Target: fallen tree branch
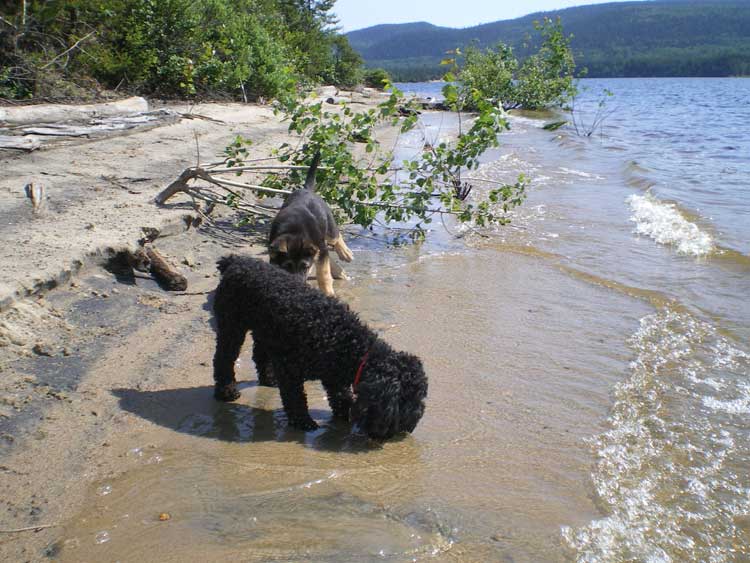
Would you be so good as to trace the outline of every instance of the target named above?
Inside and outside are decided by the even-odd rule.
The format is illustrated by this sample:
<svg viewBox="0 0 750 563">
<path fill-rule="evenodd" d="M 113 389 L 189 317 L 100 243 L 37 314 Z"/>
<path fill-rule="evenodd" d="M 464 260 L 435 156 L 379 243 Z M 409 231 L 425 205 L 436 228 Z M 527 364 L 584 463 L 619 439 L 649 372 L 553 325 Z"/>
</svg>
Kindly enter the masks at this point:
<svg viewBox="0 0 750 563">
<path fill-rule="evenodd" d="M 174 269 L 164 257 L 154 248 L 149 244 L 144 244 L 144 250 L 150 262 L 150 266 L 151 272 L 157 280 L 161 282 L 168 290 L 177 291 L 185 291 L 188 285 L 185 277 Z"/>
<path fill-rule="evenodd" d="M 200 187 L 189 186 L 188 182 L 192 180 L 201 179 L 226 191 L 238 201 L 231 206 L 237 208 L 244 208 L 248 211 L 270 217 L 274 216 L 269 210 L 245 201 L 241 194 L 231 188 L 235 188 L 279 195 L 290 195 L 293 190 L 282 190 L 258 185 L 241 183 L 212 177 L 211 173 L 202 168 L 188 168 L 181 173 L 179 177 L 160 193 L 156 196 L 154 201 L 158 204 L 163 204 L 171 197 L 181 192 L 193 197 L 212 203 L 229 204 L 217 196 L 211 197 L 202 192 Z M 359 205 L 387 209 L 411 209 L 411 206 L 379 202 L 355 201 Z M 453 211 L 437 208 L 428 208 L 423 211 L 430 213 L 437 213 L 443 215 L 460 215 L 460 212 Z"/>
<path fill-rule="evenodd" d="M 209 173 L 214 174 L 236 172 L 255 170 L 308 170 L 309 166 L 279 165 L 271 165 L 265 166 L 262 165 L 258 166 L 247 166 L 235 167 L 220 169 L 211 169 Z M 330 167 L 318 166 L 316 170 L 330 170 Z"/>
<path fill-rule="evenodd" d="M 276 194 L 279 195 L 288 195 L 294 192 L 291 190 L 282 190 L 258 185 L 246 184 L 224 180 L 219 180 L 212 178 L 209 175 L 208 179 L 202 178 L 211 183 L 221 186 L 227 186 L 250 190 Z"/>
<path fill-rule="evenodd" d="M 205 179 L 210 177 L 202 168 L 188 168 L 181 173 L 179 177 L 175 180 L 166 188 L 155 197 L 155 202 L 160 205 L 164 204 L 171 197 L 180 192 L 186 192 L 189 188 L 186 182 L 198 178 Z"/>
<path fill-rule="evenodd" d="M 226 124 L 226 122 L 218 119 L 203 115 L 190 113 L 185 113 L 177 112 L 182 118 L 191 119 L 199 119 L 208 121 L 224 125 Z"/>
</svg>

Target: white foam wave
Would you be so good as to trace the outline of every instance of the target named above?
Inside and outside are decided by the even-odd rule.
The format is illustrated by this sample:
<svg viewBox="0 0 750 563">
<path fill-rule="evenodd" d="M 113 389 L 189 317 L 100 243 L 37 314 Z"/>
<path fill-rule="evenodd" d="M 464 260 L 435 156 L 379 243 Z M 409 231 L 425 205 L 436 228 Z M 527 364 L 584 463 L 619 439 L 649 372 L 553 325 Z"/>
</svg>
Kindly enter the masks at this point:
<svg viewBox="0 0 750 563">
<path fill-rule="evenodd" d="M 631 365 L 628 379 L 616 387 L 609 430 L 593 440 L 598 460 L 592 480 L 607 515 L 578 529 L 562 528 L 563 540 L 572 548 L 579 563 L 668 562 L 688 561 L 729 562 L 750 561 L 750 545 L 742 540 L 745 533 L 739 518 L 750 513 L 750 475 L 735 469 L 750 464 L 750 436 L 745 416 L 736 416 L 744 406 L 744 397 L 750 398 L 750 387 L 745 382 L 750 374 L 750 360 L 711 325 L 684 313 L 663 311 L 644 318 L 630 343 L 638 354 Z M 704 383 L 718 378 L 725 382 L 720 390 Z M 721 411 L 706 409 L 708 405 L 727 408 Z"/>
<path fill-rule="evenodd" d="M 711 409 L 723 411 L 730 414 L 750 414 L 750 386 L 745 385 L 740 388 L 739 395 L 731 399 L 722 400 L 714 397 L 706 397 L 703 401 L 704 405 Z"/>
<path fill-rule="evenodd" d="M 627 199 L 633 212 L 631 220 L 636 223 L 636 233 L 650 237 L 658 243 L 666 245 L 674 246 L 679 253 L 688 255 L 701 256 L 706 255 L 714 251 L 715 247 L 711 236 L 704 232 L 696 225 L 685 218 L 673 204 L 662 202 L 648 193 L 644 195 L 632 195 Z"/>
<path fill-rule="evenodd" d="M 604 178 L 598 175 L 577 170 L 564 167 L 559 167 L 559 171 L 567 175 L 571 175 L 589 179 L 603 180 Z"/>
</svg>

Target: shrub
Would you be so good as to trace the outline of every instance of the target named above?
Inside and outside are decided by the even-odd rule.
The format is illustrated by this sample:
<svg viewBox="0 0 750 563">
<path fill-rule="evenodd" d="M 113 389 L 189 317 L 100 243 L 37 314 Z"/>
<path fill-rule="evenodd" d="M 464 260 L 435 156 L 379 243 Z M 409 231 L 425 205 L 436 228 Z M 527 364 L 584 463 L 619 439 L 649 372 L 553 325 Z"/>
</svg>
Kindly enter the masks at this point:
<svg viewBox="0 0 750 563">
<path fill-rule="evenodd" d="M 507 109 L 521 107 L 528 109 L 540 109 L 546 107 L 564 105 L 575 92 L 573 77 L 575 65 L 570 43 L 571 37 L 564 35 L 559 17 L 555 22 L 545 17 L 542 22 L 535 22 L 535 29 L 540 32 L 542 43 L 537 53 L 531 55 L 520 66 L 510 47 L 501 43 L 495 48 L 482 51 L 475 47 L 469 47 L 466 52 L 463 65 L 460 72 L 461 89 L 468 109 L 476 109 L 475 96 L 494 104 L 501 103 Z"/>
<path fill-rule="evenodd" d="M 391 83 L 391 78 L 387 71 L 381 68 L 376 68 L 372 69 L 365 69 L 363 76 L 363 84 L 368 87 L 380 89 L 384 89 L 386 84 Z"/>
</svg>

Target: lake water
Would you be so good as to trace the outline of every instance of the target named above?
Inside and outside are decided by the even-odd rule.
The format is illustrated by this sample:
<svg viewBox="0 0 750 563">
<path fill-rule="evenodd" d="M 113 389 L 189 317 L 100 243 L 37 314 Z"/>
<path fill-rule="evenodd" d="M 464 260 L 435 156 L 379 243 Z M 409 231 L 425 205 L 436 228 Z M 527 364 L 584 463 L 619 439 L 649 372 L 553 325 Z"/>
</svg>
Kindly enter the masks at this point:
<svg viewBox="0 0 750 563">
<path fill-rule="evenodd" d="M 611 347 L 628 346 L 628 365 L 610 390 L 611 402 L 605 430 L 588 437 L 595 459 L 589 478 L 594 499 L 602 515 L 583 526 L 561 524 L 562 539 L 578 561 L 747 561 L 750 557 L 750 306 L 750 79 L 613 79 L 581 81 L 585 89 L 575 116 L 583 133 L 592 122 L 601 98 L 609 115 L 591 136 L 579 136 L 570 126 L 553 134 L 539 128 L 552 118 L 511 117 L 512 131 L 504 136 L 498 159 L 484 167 L 483 176 L 509 180 L 520 170 L 533 180 L 527 204 L 515 213 L 514 229 L 498 229 L 495 240 L 477 245 L 528 254 L 596 287 L 649 304 L 650 310 L 631 331 L 618 334 Z M 400 85 L 403 89 L 436 96 L 440 84 Z M 578 334 L 570 334 L 571 353 L 583 353 L 587 346 Z M 571 297 L 565 315 L 577 309 Z M 605 88 L 615 93 L 610 97 L 600 95 Z M 550 281 L 549 293 L 559 291 Z"/>
<path fill-rule="evenodd" d="M 576 117 L 586 131 L 603 87 L 615 92 L 605 107 L 615 110 L 591 136 L 579 136 L 570 126 L 552 133 L 541 128 L 556 116 L 512 115 L 500 148 L 484 156 L 484 166 L 471 173 L 475 196 L 496 181 L 514 181 L 520 171 L 531 179 L 528 201 L 512 213 L 512 224 L 479 236 L 452 223 L 435 225 L 424 245 L 391 248 L 374 232 L 350 232 L 355 261 L 346 267 L 352 281 L 337 284 L 337 293 L 395 345 L 422 356 L 430 381 L 426 415 L 412 436 L 376 448 L 332 422 L 322 389 L 315 382 L 307 386 L 312 413 L 324 426 L 307 435 L 287 430 L 277 391 L 243 383 L 240 401 L 226 406 L 210 399 L 210 367 L 194 368 L 210 358 L 210 343 L 199 343 L 183 360 L 185 370 L 203 369 L 205 386 L 183 391 L 179 402 L 169 389 L 149 392 L 143 401 L 158 412 L 159 428 L 143 440 L 155 450 L 133 450 L 142 463 L 93 490 L 87 510 L 64 527 L 62 561 L 258 561 L 645 562 L 742 562 L 750 559 L 750 185 L 750 79 L 625 79 L 583 81 L 587 89 Z M 424 112 L 421 127 L 399 139 L 399 157 L 420 155 L 424 144 L 450 135 L 457 123 L 454 114 Z M 238 370 L 241 380 L 255 380 L 249 350 L 243 352 Z M 439 83 L 401 86 L 421 94 L 438 94 Z M 168 525 L 157 522 L 155 506 L 174 515 Z"/>
</svg>

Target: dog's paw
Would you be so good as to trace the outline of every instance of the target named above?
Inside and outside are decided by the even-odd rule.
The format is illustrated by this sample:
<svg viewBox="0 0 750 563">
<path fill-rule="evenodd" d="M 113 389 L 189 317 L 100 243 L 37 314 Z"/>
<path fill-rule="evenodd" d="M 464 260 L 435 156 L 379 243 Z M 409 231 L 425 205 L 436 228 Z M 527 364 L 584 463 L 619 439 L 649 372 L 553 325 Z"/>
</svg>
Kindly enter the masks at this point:
<svg viewBox="0 0 750 563">
<path fill-rule="evenodd" d="M 230 402 L 235 400 L 240 397 L 240 393 L 237 389 L 235 384 L 233 383 L 222 387 L 216 386 L 214 392 L 214 397 L 218 400 L 226 402 Z"/>
<path fill-rule="evenodd" d="M 340 259 L 346 262 L 351 262 L 353 259 L 353 254 L 349 248 L 345 246 L 341 246 L 336 248 L 336 252 Z"/>
<path fill-rule="evenodd" d="M 309 416 L 305 418 L 295 419 L 290 419 L 289 424 L 294 428 L 305 431 L 304 432 L 317 430 L 320 426 Z"/>
<path fill-rule="evenodd" d="M 350 280 L 343 268 L 335 261 L 330 261 L 332 277 L 337 280 Z"/>
</svg>

